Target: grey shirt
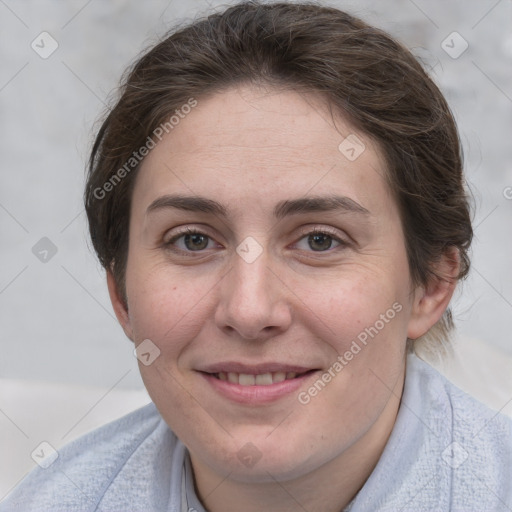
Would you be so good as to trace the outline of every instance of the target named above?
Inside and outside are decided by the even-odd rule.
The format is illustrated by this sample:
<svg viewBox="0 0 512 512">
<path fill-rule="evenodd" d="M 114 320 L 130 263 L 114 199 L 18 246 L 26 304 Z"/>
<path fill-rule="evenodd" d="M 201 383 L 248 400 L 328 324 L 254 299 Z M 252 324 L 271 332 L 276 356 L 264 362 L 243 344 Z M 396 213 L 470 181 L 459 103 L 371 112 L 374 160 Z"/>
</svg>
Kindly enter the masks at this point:
<svg viewBox="0 0 512 512">
<path fill-rule="evenodd" d="M 377 466 L 350 505 L 350 512 L 397 511 L 467 512 L 512 511 L 512 420 L 491 410 L 457 388 L 417 356 L 410 354 L 408 358 L 404 391 L 394 428 Z M 94 512 L 206 512 L 195 492 L 193 474 L 187 449 L 168 427 L 152 403 L 74 441 L 60 450 L 57 460 L 45 470 L 37 466 L 0 505 L 0 512 Z"/>
</svg>

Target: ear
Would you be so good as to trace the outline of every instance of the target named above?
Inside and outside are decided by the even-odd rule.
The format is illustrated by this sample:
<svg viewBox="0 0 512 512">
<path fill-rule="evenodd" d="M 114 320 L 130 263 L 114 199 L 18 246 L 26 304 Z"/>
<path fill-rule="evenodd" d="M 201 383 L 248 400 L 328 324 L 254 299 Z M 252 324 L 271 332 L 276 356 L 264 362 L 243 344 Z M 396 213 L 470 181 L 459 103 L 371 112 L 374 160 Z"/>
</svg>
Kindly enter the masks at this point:
<svg viewBox="0 0 512 512">
<path fill-rule="evenodd" d="M 119 289 L 110 269 L 107 273 L 107 285 L 111 302 L 117 318 L 127 337 L 133 342 L 133 332 L 127 306 L 124 300 L 123 295 Z"/>
<path fill-rule="evenodd" d="M 408 338 L 413 339 L 417 339 L 426 333 L 441 317 L 447 308 L 455 290 L 460 267 L 460 263 L 459 252 L 457 248 L 451 247 L 446 250 L 438 263 L 434 265 L 434 272 L 438 277 L 433 276 L 426 286 L 419 286 L 414 292 L 414 297 L 412 309 L 408 327 Z"/>
</svg>

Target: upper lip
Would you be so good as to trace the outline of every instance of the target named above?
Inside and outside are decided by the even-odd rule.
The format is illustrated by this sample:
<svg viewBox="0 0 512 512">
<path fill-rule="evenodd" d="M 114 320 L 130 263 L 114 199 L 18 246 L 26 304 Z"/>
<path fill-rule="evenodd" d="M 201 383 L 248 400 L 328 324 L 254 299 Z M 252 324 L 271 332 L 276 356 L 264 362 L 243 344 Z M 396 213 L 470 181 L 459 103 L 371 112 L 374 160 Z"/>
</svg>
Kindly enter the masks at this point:
<svg viewBox="0 0 512 512">
<path fill-rule="evenodd" d="M 201 367 L 196 369 L 199 371 L 213 374 L 221 372 L 231 373 L 237 373 L 257 375 L 266 373 L 285 372 L 304 373 L 318 368 L 306 367 L 299 365 L 288 364 L 275 362 L 262 363 L 258 364 L 246 364 L 238 362 L 220 362 Z"/>
</svg>

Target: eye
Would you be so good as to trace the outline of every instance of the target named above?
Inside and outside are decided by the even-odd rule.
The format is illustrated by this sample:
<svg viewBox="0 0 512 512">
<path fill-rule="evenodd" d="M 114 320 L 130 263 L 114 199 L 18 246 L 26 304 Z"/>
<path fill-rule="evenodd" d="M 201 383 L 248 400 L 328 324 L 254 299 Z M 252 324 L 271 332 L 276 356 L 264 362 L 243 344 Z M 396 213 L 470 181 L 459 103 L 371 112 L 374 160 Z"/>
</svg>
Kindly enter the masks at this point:
<svg viewBox="0 0 512 512">
<path fill-rule="evenodd" d="M 165 242 L 166 247 L 172 247 L 185 252 L 196 252 L 211 248 L 215 245 L 213 240 L 207 235 L 201 232 L 192 230 L 190 228 L 183 232 L 172 237 L 172 238 Z"/>
<path fill-rule="evenodd" d="M 349 244 L 327 230 L 315 230 L 308 233 L 304 236 L 296 243 L 296 247 L 301 250 L 319 252 L 327 252 L 341 246 L 346 246 Z"/>
</svg>

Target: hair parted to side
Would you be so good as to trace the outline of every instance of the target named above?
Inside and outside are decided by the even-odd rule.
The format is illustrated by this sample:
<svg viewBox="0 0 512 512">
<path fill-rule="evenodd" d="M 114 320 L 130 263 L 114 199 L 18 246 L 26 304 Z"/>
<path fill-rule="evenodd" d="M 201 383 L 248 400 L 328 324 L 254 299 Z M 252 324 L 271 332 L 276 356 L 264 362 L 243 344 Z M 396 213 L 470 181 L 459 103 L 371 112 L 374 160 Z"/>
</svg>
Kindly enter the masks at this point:
<svg viewBox="0 0 512 512">
<path fill-rule="evenodd" d="M 264 3 L 252 1 L 241 3 L 197 21 L 168 35 L 143 55 L 125 74 L 119 90 L 120 98 L 102 123 L 92 149 L 84 198 L 92 242 L 103 267 L 112 272 L 120 289 L 124 291 L 130 209 L 133 185 L 139 166 L 134 161 L 132 170 L 125 165 L 138 149 L 155 139 L 154 131 L 185 104 L 238 84 L 253 83 L 317 93 L 336 111 L 379 144 L 385 159 L 388 183 L 400 210 L 411 276 L 414 284 L 426 284 L 435 275 L 434 265 L 449 248 L 457 248 L 460 261 L 459 280 L 467 275 L 469 268 L 468 251 L 472 236 L 469 202 L 464 187 L 461 150 L 456 124 L 442 94 L 411 53 L 387 34 L 340 10 L 311 3 Z M 454 324 L 449 309 L 428 334 L 430 339 L 445 340 Z"/>
</svg>

